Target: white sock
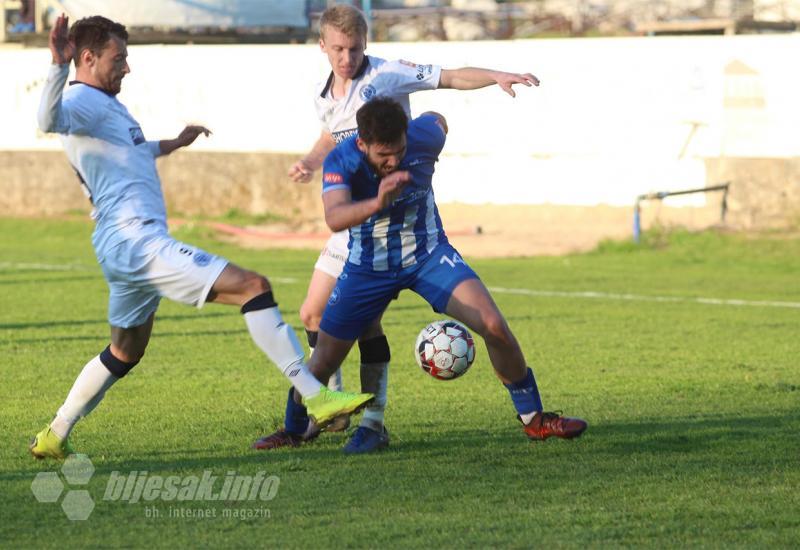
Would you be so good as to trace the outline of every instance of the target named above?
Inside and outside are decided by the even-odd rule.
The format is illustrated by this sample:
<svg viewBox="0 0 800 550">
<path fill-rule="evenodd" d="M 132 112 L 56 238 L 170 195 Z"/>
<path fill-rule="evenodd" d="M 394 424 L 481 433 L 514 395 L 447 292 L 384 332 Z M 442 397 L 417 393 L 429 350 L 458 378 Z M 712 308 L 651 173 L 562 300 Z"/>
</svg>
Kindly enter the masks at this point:
<svg viewBox="0 0 800 550">
<path fill-rule="evenodd" d="M 310 372 L 303 361 L 304 353 L 299 341 L 291 327 L 284 322 L 277 307 L 245 312 L 244 317 L 252 338 L 256 344 L 277 366 L 303 397 L 310 397 L 318 394 L 323 386 Z"/>
<path fill-rule="evenodd" d="M 523 423 L 523 424 L 527 426 L 538 413 L 538 411 L 533 411 L 533 412 L 519 415 L 521 419 Z"/>
<path fill-rule="evenodd" d="M 389 362 L 379 363 L 361 364 L 361 369 L 362 391 L 366 392 L 375 393 L 375 400 L 368 406 L 364 410 L 360 425 L 377 431 L 381 431 L 383 427 L 387 394 Z"/>
<path fill-rule="evenodd" d="M 65 401 L 58 411 L 55 418 L 49 425 L 53 432 L 62 439 L 67 438 L 77 421 L 86 416 L 100 403 L 105 393 L 118 379 L 103 364 L 98 355 L 87 363 L 76 379 Z"/>
</svg>

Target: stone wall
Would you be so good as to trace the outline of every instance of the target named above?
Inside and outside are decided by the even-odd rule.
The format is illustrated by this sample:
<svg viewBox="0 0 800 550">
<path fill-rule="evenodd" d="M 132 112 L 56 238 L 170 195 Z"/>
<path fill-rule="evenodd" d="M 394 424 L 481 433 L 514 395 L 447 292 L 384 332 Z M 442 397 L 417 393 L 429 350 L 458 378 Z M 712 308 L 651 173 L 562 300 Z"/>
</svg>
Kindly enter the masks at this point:
<svg viewBox="0 0 800 550">
<path fill-rule="evenodd" d="M 272 214 L 300 223 L 311 222 L 321 225 L 322 215 L 319 174 L 311 184 L 294 184 L 286 175 L 288 168 L 298 155 L 275 153 L 234 153 L 185 151 L 157 160 L 168 210 L 174 214 L 219 216 L 233 210 L 252 215 Z M 731 227 L 743 229 L 762 229 L 796 227 L 800 222 L 800 158 L 780 159 L 748 158 L 706 158 L 706 186 L 730 181 L 727 222 Z M 0 151 L 0 216 L 51 216 L 77 211 L 87 211 L 89 206 L 75 175 L 64 154 L 56 151 Z M 707 204 L 712 210 L 717 208 L 719 196 L 715 193 L 707 197 Z"/>
<path fill-rule="evenodd" d="M 734 228 L 747 229 L 763 229 L 797 227 L 800 223 L 800 158 L 781 159 L 735 158 L 706 159 L 706 167 L 709 184 L 731 181 L 728 199 L 728 210 L 727 223 Z"/>
<path fill-rule="evenodd" d="M 271 153 L 247 153 L 191 152 L 185 151 L 161 158 L 158 162 L 166 203 L 171 212 L 188 215 L 201 214 L 215 217 L 235 209 L 247 214 L 273 214 L 297 220 L 319 220 L 322 214 L 319 178 L 310 184 L 294 184 L 285 174 L 298 155 Z M 73 170 L 62 151 L 0 151 L 0 215 L 35 216 L 61 214 L 77 210 L 84 211 L 90 207 Z"/>
</svg>

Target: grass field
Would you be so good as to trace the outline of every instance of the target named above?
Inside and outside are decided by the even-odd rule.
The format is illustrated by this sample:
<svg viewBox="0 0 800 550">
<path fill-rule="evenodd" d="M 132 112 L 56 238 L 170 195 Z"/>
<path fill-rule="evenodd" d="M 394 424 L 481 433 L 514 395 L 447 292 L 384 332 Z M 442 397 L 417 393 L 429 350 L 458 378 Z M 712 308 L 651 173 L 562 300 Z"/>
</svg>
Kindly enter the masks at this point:
<svg viewBox="0 0 800 550">
<path fill-rule="evenodd" d="M 0 450 L 0 545 L 7 547 L 488 547 L 798 547 L 800 537 L 800 240 L 770 234 L 759 238 L 714 233 L 651 235 L 643 247 L 608 242 L 593 253 L 563 257 L 471 261 L 499 302 L 535 369 L 546 407 L 586 418 L 591 426 L 580 440 L 532 443 L 523 438 L 507 394 L 494 377 L 480 341 L 473 370 L 455 382 L 439 382 L 423 374 L 413 362 L 412 345 L 419 329 L 436 317 L 418 296 L 404 293 L 384 318 L 393 353 L 387 422 L 393 440 L 390 449 L 379 455 L 347 457 L 339 452 L 347 436 L 329 433 L 306 447 L 265 453 L 250 451 L 250 442 L 280 425 L 287 383 L 252 344 L 240 315 L 234 308 L 209 305 L 203 311 L 163 302 L 146 358 L 73 433 L 75 447 L 89 455 L 96 470 L 87 485 L 69 487 L 88 491 L 96 505 L 87 521 L 69 521 L 58 502 L 38 503 L 30 488 L 37 473 L 57 471 L 57 463 L 33 461 L 27 453 L 27 441 L 51 418 L 83 364 L 107 345 L 106 288 L 89 243 L 91 225 L 81 221 L 40 221 L 0 219 L 0 386 L 2 446 Z M 150 476 L 202 476 L 207 469 L 217 476 L 263 474 L 279 478 L 278 494 L 270 501 L 126 501 L 102 499 L 112 472 L 146 471 Z M 176 236 L 271 276 L 284 316 L 300 331 L 297 313 L 315 256 L 313 252 L 254 252 L 219 243 L 197 230 L 185 229 Z M 357 356 L 344 365 L 346 386 L 356 388 Z"/>
</svg>

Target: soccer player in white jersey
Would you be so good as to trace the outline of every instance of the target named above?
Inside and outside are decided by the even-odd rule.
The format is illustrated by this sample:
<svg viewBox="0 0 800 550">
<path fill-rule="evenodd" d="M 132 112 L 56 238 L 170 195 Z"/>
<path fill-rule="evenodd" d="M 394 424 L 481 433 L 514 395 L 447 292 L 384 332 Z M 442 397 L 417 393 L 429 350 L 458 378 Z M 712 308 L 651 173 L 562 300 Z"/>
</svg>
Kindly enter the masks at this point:
<svg viewBox="0 0 800 550">
<path fill-rule="evenodd" d="M 365 54 L 367 31 L 367 24 L 362 13 L 350 5 L 340 4 L 324 10 L 320 20 L 320 48 L 327 56 L 332 70 L 327 80 L 320 84 L 314 99 L 317 114 L 322 123 L 320 136 L 308 154 L 290 168 L 289 175 L 294 182 L 308 183 L 327 155 L 337 143 L 356 133 L 356 111 L 366 102 L 378 95 L 392 98 L 399 102 L 410 117 L 409 94 L 416 91 L 443 88 L 470 90 L 497 84 L 514 98 L 513 84 L 539 85 L 538 79 L 530 73 L 521 74 L 468 67 L 450 70 L 433 65 L 419 65 L 406 61 L 389 61 Z M 359 338 L 362 390 L 376 393 L 376 399 L 365 411 L 360 425 L 346 452 L 366 452 L 388 446 L 388 433 L 383 425 L 387 386 L 390 351 L 378 317 Z M 323 249 L 316 264 L 300 314 L 307 332 L 309 347 L 314 348 L 323 311 L 348 255 L 348 231 L 333 233 Z M 256 449 L 297 444 L 298 438 L 284 431 L 278 432 L 255 443 Z M 330 389 L 341 389 L 341 371 L 331 377 Z M 318 432 L 312 427 L 305 437 L 316 437 Z M 329 426 L 328 430 L 347 427 L 343 424 Z M 346 423 L 348 417 L 340 417 Z"/>
<path fill-rule="evenodd" d="M 40 130 L 60 134 L 68 158 L 79 175 L 93 205 L 96 224 L 92 239 L 95 252 L 110 289 L 108 313 L 111 330 L 111 344 L 85 365 L 52 422 L 36 435 L 29 449 L 36 458 L 63 458 L 73 452 L 68 437 L 77 421 L 91 412 L 99 403 L 108 389 L 140 361 L 148 343 L 161 296 L 200 308 L 206 301 L 239 306 L 254 342 L 278 367 L 323 424 L 364 407 L 374 396 L 328 391 L 307 369 L 302 348 L 290 326 L 283 322 L 268 279 L 192 246 L 174 240 L 167 232 L 166 212 L 155 158 L 191 144 L 201 134 L 210 134 L 203 126 L 187 126 L 175 140 L 147 141 L 137 121 L 117 99 L 122 80 L 130 71 L 127 61 L 127 32 L 124 26 L 97 15 L 79 20 L 68 30 L 68 18 L 60 15 L 50 34 L 50 48 L 53 60 L 39 110 Z M 67 91 L 63 90 L 74 57 L 77 77 Z"/>
</svg>

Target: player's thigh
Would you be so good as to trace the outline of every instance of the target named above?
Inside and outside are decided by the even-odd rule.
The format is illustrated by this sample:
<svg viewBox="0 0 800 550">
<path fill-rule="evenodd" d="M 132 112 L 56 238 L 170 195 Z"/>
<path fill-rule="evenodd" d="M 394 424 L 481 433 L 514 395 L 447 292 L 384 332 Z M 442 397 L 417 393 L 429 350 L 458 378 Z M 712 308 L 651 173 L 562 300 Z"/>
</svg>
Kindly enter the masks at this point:
<svg viewBox="0 0 800 550">
<path fill-rule="evenodd" d="M 502 314 L 485 286 L 480 279 L 467 279 L 458 284 L 453 291 L 444 311 L 447 315 L 462 322 L 475 332 L 485 337 L 489 332 L 496 331 L 505 324 Z"/>
<path fill-rule="evenodd" d="M 322 315 L 332 291 L 336 285 L 338 275 L 334 276 L 326 272 L 315 268 L 308 286 L 307 294 L 304 302 L 301 308 L 301 317 L 317 318 L 317 322 Z"/>
<path fill-rule="evenodd" d="M 349 239 L 349 235 L 347 231 L 341 231 L 332 234 L 323 248 L 314 266 L 315 271 L 324 272 L 334 279 L 338 278 L 342 272 L 349 253 L 348 247 Z"/>
<path fill-rule="evenodd" d="M 110 274 L 107 265 L 103 264 L 104 270 L 109 288 L 108 310 L 107 314 L 109 325 L 123 330 L 141 326 L 147 323 L 157 310 L 159 306 L 161 295 L 157 289 L 141 281 L 128 279 L 118 275 Z M 112 343 L 114 341 L 112 329 Z"/>
<path fill-rule="evenodd" d="M 207 296 L 207 301 L 222 304 L 242 305 L 250 299 L 272 289 L 267 279 L 259 274 L 228 262 L 213 284 Z"/>
<path fill-rule="evenodd" d="M 336 338 L 343 340 L 356 340 L 370 324 L 381 315 L 397 292 L 402 288 L 397 278 L 387 274 L 352 271 L 345 270 L 338 280 L 328 300 L 320 325 L 320 331 L 324 331 Z"/>
<path fill-rule="evenodd" d="M 141 278 L 140 282 L 158 291 L 160 295 L 180 303 L 201 307 L 206 302 L 215 283 L 228 264 L 227 260 L 196 247 L 176 240 L 165 234 L 153 239 L 145 246 L 148 261 L 136 276 Z"/>
<path fill-rule="evenodd" d="M 477 275 L 467 263 L 463 260 L 458 252 L 450 244 L 438 245 L 421 268 L 414 275 L 410 287 L 424 298 L 432 307 L 438 313 L 446 312 L 454 292 L 462 283 L 471 280 L 479 280 Z"/>
<path fill-rule="evenodd" d="M 144 354 L 150 339 L 154 322 L 154 312 L 142 324 L 125 328 L 111 325 L 111 335 L 112 351 L 116 358 L 125 362 L 133 362 L 139 360 Z"/>
<path fill-rule="evenodd" d="M 384 311 L 380 312 L 379 315 L 368 324 L 359 336 L 359 341 L 364 342 L 378 337 L 384 334 L 381 322 Z"/>
</svg>

